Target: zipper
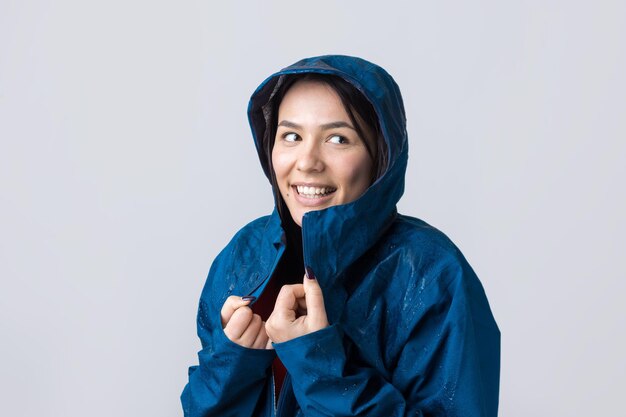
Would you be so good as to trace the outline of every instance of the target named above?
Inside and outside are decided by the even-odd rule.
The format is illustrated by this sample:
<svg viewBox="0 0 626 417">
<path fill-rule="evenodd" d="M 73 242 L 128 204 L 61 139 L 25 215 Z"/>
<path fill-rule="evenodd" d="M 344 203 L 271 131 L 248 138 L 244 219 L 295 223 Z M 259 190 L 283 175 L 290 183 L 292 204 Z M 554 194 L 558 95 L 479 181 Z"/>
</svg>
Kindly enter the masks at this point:
<svg viewBox="0 0 626 417">
<path fill-rule="evenodd" d="M 291 389 L 291 378 L 289 373 L 287 372 L 282 386 L 281 391 L 279 394 L 278 402 L 275 408 L 276 412 L 276 417 L 279 417 L 279 411 L 284 411 L 282 410 L 285 400 L 286 395 L 287 397 L 287 391 Z"/>
<path fill-rule="evenodd" d="M 267 282 L 272 276 L 277 267 L 280 260 L 285 250 L 285 245 L 281 244 L 276 255 L 273 263 L 267 276 L 262 280 L 249 292 L 249 296 L 253 294 Z M 271 390 L 271 403 L 270 408 L 273 412 L 271 417 L 277 417 L 277 411 L 276 390 L 275 373 L 272 365 L 271 368 L 271 373 L 272 371 L 270 388 Z"/>
<path fill-rule="evenodd" d="M 272 401 L 271 405 L 273 412 L 272 417 L 276 417 L 277 413 L 276 389 L 276 385 L 274 368 L 273 366 L 271 367 L 272 373 L 272 381 L 271 385 L 272 397 Z"/>
</svg>

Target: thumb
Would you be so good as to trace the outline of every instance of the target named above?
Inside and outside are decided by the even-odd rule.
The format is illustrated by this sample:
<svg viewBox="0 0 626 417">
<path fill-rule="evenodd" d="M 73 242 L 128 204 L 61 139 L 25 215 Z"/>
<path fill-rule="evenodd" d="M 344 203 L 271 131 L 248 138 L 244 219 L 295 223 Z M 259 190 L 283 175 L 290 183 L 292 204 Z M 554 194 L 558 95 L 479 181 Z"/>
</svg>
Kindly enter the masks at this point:
<svg viewBox="0 0 626 417">
<path fill-rule="evenodd" d="M 311 321 L 312 325 L 318 330 L 328 325 L 328 322 L 325 309 L 323 295 L 321 288 L 312 269 L 308 265 L 305 269 L 305 275 L 303 285 L 305 293 L 306 306 L 307 310 L 307 316 Z"/>
<path fill-rule="evenodd" d="M 253 301 L 257 298 L 253 296 L 246 296 L 242 297 L 236 296 L 229 296 L 226 300 L 220 312 L 221 318 L 222 327 L 225 327 L 230 320 L 235 311 L 239 309 L 240 307 L 249 305 Z"/>
</svg>

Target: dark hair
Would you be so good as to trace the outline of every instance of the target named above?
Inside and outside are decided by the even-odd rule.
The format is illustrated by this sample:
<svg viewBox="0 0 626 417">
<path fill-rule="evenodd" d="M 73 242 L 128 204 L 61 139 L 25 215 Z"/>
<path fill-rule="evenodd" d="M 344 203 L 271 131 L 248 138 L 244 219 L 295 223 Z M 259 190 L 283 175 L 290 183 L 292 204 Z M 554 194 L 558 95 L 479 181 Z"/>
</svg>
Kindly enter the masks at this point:
<svg viewBox="0 0 626 417">
<path fill-rule="evenodd" d="M 373 162 L 373 170 L 372 183 L 385 172 L 387 165 L 387 146 L 381 132 L 378 117 L 370 101 L 353 85 L 339 76 L 315 73 L 307 73 L 305 74 L 293 74 L 280 76 L 268 103 L 263 107 L 266 123 L 266 127 L 263 137 L 263 149 L 270 168 L 272 185 L 280 202 L 279 194 L 271 157 L 277 130 L 279 106 L 287 92 L 297 81 L 316 81 L 326 84 L 337 93 L 357 133 L 362 139 Z M 365 132 L 373 132 L 373 138 L 369 137 Z M 279 211 L 283 211 L 280 203 L 278 205 Z"/>
</svg>

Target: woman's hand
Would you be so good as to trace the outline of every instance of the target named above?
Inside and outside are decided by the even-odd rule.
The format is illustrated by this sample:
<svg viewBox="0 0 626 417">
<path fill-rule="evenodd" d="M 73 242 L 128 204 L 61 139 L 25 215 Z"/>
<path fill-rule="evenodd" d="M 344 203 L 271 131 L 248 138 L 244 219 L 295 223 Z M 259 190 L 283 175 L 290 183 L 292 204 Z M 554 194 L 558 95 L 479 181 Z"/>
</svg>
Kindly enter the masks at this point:
<svg viewBox="0 0 626 417">
<path fill-rule="evenodd" d="M 323 329 L 329 325 L 324 305 L 323 295 L 320 287 L 311 270 L 308 268 L 302 284 L 286 285 L 282 287 L 276 301 L 274 309 L 265 326 L 267 334 L 273 343 L 280 343 Z"/>
<path fill-rule="evenodd" d="M 272 349 L 271 343 L 265 329 L 265 324 L 259 315 L 253 313 L 252 309 L 248 306 L 254 298 L 244 299 L 237 296 L 229 296 L 225 302 L 221 310 L 221 321 L 224 332 L 228 339 L 239 345 L 247 348 L 262 349 Z"/>
</svg>

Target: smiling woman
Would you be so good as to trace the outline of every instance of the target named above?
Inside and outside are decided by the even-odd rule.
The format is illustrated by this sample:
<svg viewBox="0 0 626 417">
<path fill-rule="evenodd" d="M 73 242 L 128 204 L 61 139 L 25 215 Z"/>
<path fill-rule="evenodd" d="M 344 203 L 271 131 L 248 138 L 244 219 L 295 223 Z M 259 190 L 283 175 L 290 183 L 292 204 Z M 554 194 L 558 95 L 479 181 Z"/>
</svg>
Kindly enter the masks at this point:
<svg viewBox="0 0 626 417">
<path fill-rule="evenodd" d="M 366 144 L 368 139 L 360 136 L 352 122 L 338 95 L 331 86 L 323 82 L 303 80 L 293 84 L 281 101 L 278 113 L 278 126 L 272 152 L 271 159 L 279 191 L 295 223 L 301 226 L 304 213 L 354 201 L 364 193 L 373 180 L 373 160 Z"/>
<path fill-rule="evenodd" d="M 254 93 L 249 104 L 249 118 L 261 164 L 273 187 L 276 208 L 271 215 L 257 219 L 239 231 L 213 263 L 202 294 L 198 315 L 198 334 L 202 342 L 198 365 L 190 368 L 189 381 L 181 397 L 186 416 L 444 416 L 496 416 L 498 405 L 500 335 L 480 282 L 461 253 L 444 234 L 419 219 L 398 214 L 395 206 L 403 192 L 408 150 L 404 108 L 398 87 L 385 70 L 362 59 L 344 56 L 327 56 L 305 59 L 267 78 Z"/>
</svg>

